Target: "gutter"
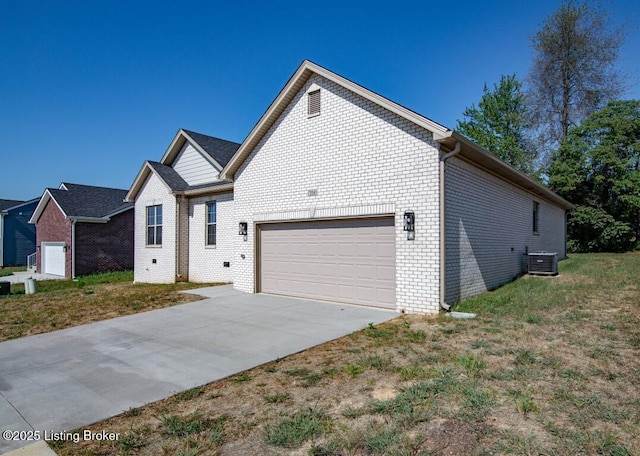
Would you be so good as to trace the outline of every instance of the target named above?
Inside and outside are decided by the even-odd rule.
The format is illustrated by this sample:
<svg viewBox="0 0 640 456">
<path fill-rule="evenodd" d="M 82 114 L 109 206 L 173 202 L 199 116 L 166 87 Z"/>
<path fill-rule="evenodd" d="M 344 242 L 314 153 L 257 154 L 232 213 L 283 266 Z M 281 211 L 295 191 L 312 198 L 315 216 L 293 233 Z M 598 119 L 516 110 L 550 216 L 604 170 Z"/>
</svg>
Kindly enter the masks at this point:
<svg viewBox="0 0 640 456">
<path fill-rule="evenodd" d="M 457 141 L 454 149 L 450 152 L 440 157 L 439 173 L 440 179 L 440 183 L 439 187 L 440 193 L 439 198 L 440 196 L 440 237 L 440 272 L 439 277 L 440 299 L 440 307 L 447 312 L 451 312 L 451 306 L 445 303 L 446 267 L 446 228 L 445 219 L 446 215 L 445 200 L 445 161 L 457 154 L 461 151 L 461 142 Z"/>
</svg>

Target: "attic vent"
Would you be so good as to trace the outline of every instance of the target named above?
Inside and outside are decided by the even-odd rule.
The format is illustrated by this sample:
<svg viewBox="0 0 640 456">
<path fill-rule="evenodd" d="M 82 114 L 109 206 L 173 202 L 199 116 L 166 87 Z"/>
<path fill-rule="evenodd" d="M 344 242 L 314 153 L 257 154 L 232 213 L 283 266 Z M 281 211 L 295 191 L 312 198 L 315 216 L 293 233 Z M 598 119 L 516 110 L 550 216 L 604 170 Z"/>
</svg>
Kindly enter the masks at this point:
<svg viewBox="0 0 640 456">
<path fill-rule="evenodd" d="M 313 91 L 308 93 L 308 116 L 315 116 L 320 114 L 320 89 Z"/>
</svg>

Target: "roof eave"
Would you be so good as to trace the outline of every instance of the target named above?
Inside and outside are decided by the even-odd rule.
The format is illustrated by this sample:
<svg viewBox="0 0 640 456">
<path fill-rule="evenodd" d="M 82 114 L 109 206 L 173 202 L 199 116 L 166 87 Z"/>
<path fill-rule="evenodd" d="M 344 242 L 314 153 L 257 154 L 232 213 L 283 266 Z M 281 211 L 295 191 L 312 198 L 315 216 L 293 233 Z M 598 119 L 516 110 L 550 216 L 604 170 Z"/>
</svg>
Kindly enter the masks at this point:
<svg viewBox="0 0 640 456">
<path fill-rule="evenodd" d="M 480 167 L 485 169 L 529 192 L 537 195 L 554 203 L 567 210 L 573 209 L 574 205 L 552 191 L 498 158 L 493 154 L 475 143 L 463 135 L 455 131 L 450 131 L 450 133 L 437 141 L 449 149 L 454 149 L 456 142 L 460 142 L 462 146 L 462 150 L 458 155 Z"/>
<path fill-rule="evenodd" d="M 105 215 L 104 218 L 106 218 L 110 219 L 110 218 L 128 211 L 134 209 L 134 205 L 129 205 L 131 206 L 125 206 L 116 210 L 113 211 Z"/>
<path fill-rule="evenodd" d="M 89 223 L 99 223 L 103 224 L 108 222 L 111 219 L 108 217 L 92 217 L 74 216 L 65 217 L 72 222 Z"/>
<path fill-rule="evenodd" d="M 188 197 L 199 196 L 207 194 L 219 193 L 228 192 L 233 190 L 233 183 L 227 183 L 227 184 L 201 188 L 197 189 L 193 189 L 181 191 L 173 191 L 172 193 L 175 195 L 183 195 Z"/>
<path fill-rule="evenodd" d="M 129 191 L 122 202 L 134 203 L 141 189 L 151 173 L 155 174 L 162 183 L 166 186 L 169 191 L 171 191 L 170 185 L 164 180 L 160 174 L 155 171 L 148 161 L 145 161 L 141 169 L 135 179 Z"/>
<path fill-rule="evenodd" d="M 185 144 L 187 142 L 191 143 L 198 152 L 217 169 L 219 170 L 223 168 L 221 164 L 219 163 L 200 146 L 184 129 L 180 128 L 166 151 L 159 162 L 165 165 L 170 166 L 178 155 Z"/>
<path fill-rule="evenodd" d="M 49 200 L 53 200 L 56 205 L 66 219 L 67 215 L 65 212 L 52 195 L 49 191 L 50 190 L 46 188 L 38 204 L 35 209 L 33 214 L 28 223 L 37 224 L 37 222 L 45 208 Z"/>
<path fill-rule="evenodd" d="M 191 144 L 200 152 L 203 157 L 216 167 L 217 170 L 220 170 L 224 167 L 216 160 L 192 137 L 188 133 L 182 129 L 179 130 Z M 183 144 L 181 148 L 185 145 Z M 179 149 L 178 152 L 179 154 Z"/>
<path fill-rule="evenodd" d="M 3 213 L 7 213 L 8 212 L 27 205 L 32 204 L 32 203 L 40 200 L 40 198 L 35 198 L 30 200 L 29 200 L 13 206 L 7 208 L 2 211 Z"/>
</svg>

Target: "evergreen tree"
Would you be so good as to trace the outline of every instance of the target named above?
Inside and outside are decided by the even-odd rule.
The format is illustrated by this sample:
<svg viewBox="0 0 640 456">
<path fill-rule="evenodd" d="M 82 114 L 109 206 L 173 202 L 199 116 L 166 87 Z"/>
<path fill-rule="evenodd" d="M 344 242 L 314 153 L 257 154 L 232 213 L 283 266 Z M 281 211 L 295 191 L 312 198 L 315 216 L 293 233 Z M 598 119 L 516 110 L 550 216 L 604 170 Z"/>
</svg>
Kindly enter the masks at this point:
<svg viewBox="0 0 640 456">
<path fill-rule="evenodd" d="M 522 83 L 518 81 L 515 75 L 503 76 L 499 84 L 495 84 L 492 92 L 485 83 L 482 96 L 477 107 L 473 105 L 463 111 L 464 121 L 457 121 L 457 130 L 504 161 L 527 174 L 533 174 L 535 153 L 529 145 L 526 134 L 528 126 L 524 93 L 522 91 Z"/>
<path fill-rule="evenodd" d="M 571 130 L 551 162 L 549 169 L 549 184 L 552 189 L 573 203 L 577 205 L 569 224 L 569 237 L 574 251 L 618 251 L 631 249 L 640 239 L 640 100 L 612 101 L 603 109 L 586 118 L 579 126 Z"/>
</svg>

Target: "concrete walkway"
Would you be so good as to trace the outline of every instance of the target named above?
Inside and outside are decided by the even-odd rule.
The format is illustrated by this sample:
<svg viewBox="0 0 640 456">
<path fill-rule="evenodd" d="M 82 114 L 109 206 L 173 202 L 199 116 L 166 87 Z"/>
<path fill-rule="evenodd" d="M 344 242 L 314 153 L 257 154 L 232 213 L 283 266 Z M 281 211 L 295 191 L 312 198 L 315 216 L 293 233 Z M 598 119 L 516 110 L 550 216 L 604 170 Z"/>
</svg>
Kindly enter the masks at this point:
<svg viewBox="0 0 640 456">
<path fill-rule="evenodd" d="M 377 324 L 398 316 L 395 312 L 387 310 L 319 302 L 257 294 L 247 294 L 234 290 L 231 285 L 190 291 L 208 298 L 201 301 L 0 343 L 0 429 L 15 431 L 70 431 L 121 413 L 126 410 L 165 398 L 181 391 L 227 377 L 242 371 L 289 355 L 364 328 L 370 322 Z M 0 437 L 0 454 L 33 443 L 26 441 L 8 441 Z"/>
<path fill-rule="evenodd" d="M 26 279 L 31 278 L 35 279 L 36 281 L 45 280 L 65 280 L 66 278 L 62 276 L 58 276 L 49 274 L 42 274 L 33 272 L 23 271 L 18 272 L 14 272 L 12 275 L 0 277 L 0 282 L 7 281 L 13 284 L 20 283 L 24 283 Z"/>
</svg>

